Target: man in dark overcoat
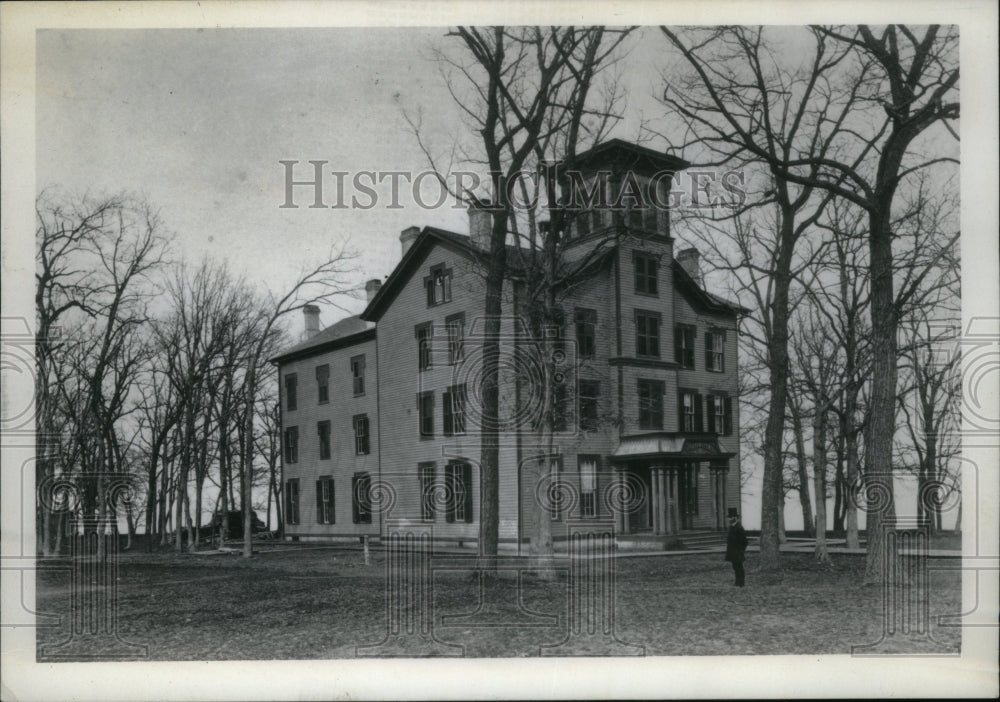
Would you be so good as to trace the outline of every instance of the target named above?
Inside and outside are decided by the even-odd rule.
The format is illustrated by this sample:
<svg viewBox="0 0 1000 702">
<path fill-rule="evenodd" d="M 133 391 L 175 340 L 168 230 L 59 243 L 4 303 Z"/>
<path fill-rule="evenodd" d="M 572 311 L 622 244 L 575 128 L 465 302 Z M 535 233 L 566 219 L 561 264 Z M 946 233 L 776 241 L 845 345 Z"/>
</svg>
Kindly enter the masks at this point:
<svg viewBox="0 0 1000 702">
<path fill-rule="evenodd" d="M 745 573 L 744 569 L 745 553 L 748 541 L 745 531 L 741 524 L 738 512 L 730 507 L 728 514 L 728 520 L 729 524 L 725 560 L 731 563 L 735 576 L 735 586 L 743 587 L 745 583 Z"/>
</svg>

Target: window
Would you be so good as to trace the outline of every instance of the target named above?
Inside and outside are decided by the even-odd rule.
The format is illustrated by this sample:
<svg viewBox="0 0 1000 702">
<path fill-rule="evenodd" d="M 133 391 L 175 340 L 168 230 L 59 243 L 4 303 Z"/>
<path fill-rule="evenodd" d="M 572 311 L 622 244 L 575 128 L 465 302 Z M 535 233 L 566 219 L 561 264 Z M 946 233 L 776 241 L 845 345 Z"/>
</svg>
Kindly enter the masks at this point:
<svg viewBox="0 0 1000 702">
<path fill-rule="evenodd" d="M 675 327 L 675 338 L 674 342 L 675 358 L 675 362 L 679 364 L 684 368 L 692 369 L 695 367 L 694 360 L 694 352 L 695 326 L 684 324 L 677 324 Z"/>
<path fill-rule="evenodd" d="M 457 314 L 448 316 L 445 321 L 448 343 L 448 350 L 449 364 L 453 365 L 462 359 L 463 349 L 464 327 L 465 316 L 463 312 Z"/>
<path fill-rule="evenodd" d="M 663 381 L 639 379 L 637 383 L 639 410 L 639 429 L 663 429 L 663 405 L 664 385 Z"/>
<path fill-rule="evenodd" d="M 323 364 L 315 368 L 315 373 L 318 391 L 318 404 L 327 404 L 329 401 L 329 364 Z"/>
<path fill-rule="evenodd" d="M 366 414 L 353 416 L 353 425 L 355 437 L 355 445 L 356 455 L 366 455 L 370 453 L 369 429 L 369 421 Z"/>
<path fill-rule="evenodd" d="M 452 270 L 445 268 L 443 264 L 438 264 L 430 269 L 430 274 L 425 279 L 425 287 L 427 298 L 427 305 L 430 307 L 452 301 Z"/>
<path fill-rule="evenodd" d="M 435 517 L 434 482 L 435 484 L 435 465 L 432 461 L 427 463 L 420 463 L 418 466 L 418 476 L 420 492 L 421 519 L 425 521 L 434 521 Z"/>
<path fill-rule="evenodd" d="M 570 413 L 568 394 L 566 383 L 553 383 L 551 388 L 552 392 L 551 396 L 552 410 L 552 431 L 557 432 L 563 432 L 567 431 L 568 421 L 568 417 Z"/>
<path fill-rule="evenodd" d="M 597 516 L 597 502 L 596 497 L 598 457 L 593 455 L 579 455 L 578 460 L 578 465 L 580 476 L 580 517 L 585 518 L 592 518 Z"/>
<path fill-rule="evenodd" d="M 320 421 L 317 425 L 318 436 L 319 440 L 319 460 L 329 460 L 331 456 L 331 448 L 330 444 L 331 430 L 331 426 L 329 421 Z"/>
<path fill-rule="evenodd" d="M 443 404 L 443 434 L 448 436 L 465 434 L 465 418 L 466 388 L 464 384 L 449 387 L 443 394 L 442 400 Z"/>
<path fill-rule="evenodd" d="M 650 201 L 643 214 L 643 226 L 646 230 L 653 231 L 657 231 L 657 208 L 655 205 L 656 199 L 650 197 Z"/>
<path fill-rule="evenodd" d="M 686 390 L 682 390 L 679 399 L 679 429 L 683 432 L 703 432 L 702 413 L 702 400 L 701 395 L 693 391 Z"/>
<path fill-rule="evenodd" d="M 710 330 L 705 335 L 705 354 L 706 370 L 716 372 L 724 372 L 724 356 L 725 332 L 721 330 Z"/>
<path fill-rule="evenodd" d="M 293 464 L 298 462 L 298 427 L 287 427 L 284 432 L 284 458 L 286 464 Z"/>
<path fill-rule="evenodd" d="M 433 438 L 434 434 L 434 393 L 431 391 L 418 394 L 418 404 L 419 426 L 420 435 L 421 439 Z"/>
<path fill-rule="evenodd" d="M 291 479 L 286 481 L 285 502 L 285 520 L 286 524 L 300 524 L 299 496 L 299 479 Z"/>
<path fill-rule="evenodd" d="M 602 209 L 597 206 L 590 211 L 591 222 L 593 231 L 598 231 L 604 227 L 604 215 Z"/>
<path fill-rule="evenodd" d="M 366 362 L 364 354 L 351 357 L 350 364 L 352 377 L 353 391 L 354 396 L 361 396 L 365 394 L 365 374 Z"/>
<path fill-rule="evenodd" d="M 552 350 L 563 350 L 565 346 L 565 315 L 563 310 L 557 306 L 551 309 L 551 324 L 552 326 L 551 333 L 555 335 L 552 339 Z"/>
<path fill-rule="evenodd" d="M 654 357 L 659 358 L 660 354 L 659 339 L 660 313 L 637 310 L 635 314 L 636 326 L 636 355 L 641 356 Z"/>
<path fill-rule="evenodd" d="M 320 524 L 335 524 L 334 496 L 334 482 L 332 477 L 323 477 L 316 481 L 317 511 L 317 522 Z"/>
<path fill-rule="evenodd" d="M 658 260 L 656 256 L 648 253 L 634 252 L 634 264 L 635 292 L 641 294 L 654 296 L 658 295 Z"/>
<path fill-rule="evenodd" d="M 644 209 L 638 203 L 634 202 L 628 207 L 628 226 L 632 228 L 638 229 L 642 228 Z"/>
<path fill-rule="evenodd" d="M 352 519 L 354 524 L 370 524 L 372 520 L 371 497 L 371 480 L 370 475 L 366 472 L 358 472 L 352 478 Z"/>
<path fill-rule="evenodd" d="M 551 518 L 554 521 L 561 521 L 564 510 L 561 508 L 565 501 L 562 488 L 558 483 L 562 480 L 562 473 L 563 465 L 561 456 L 554 456 L 547 458 L 541 458 L 542 461 L 548 460 L 551 479 L 548 500 Z"/>
<path fill-rule="evenodd" d="M 575 312 L 575 317 L 577 348 L 578 358 L 583 359 L 591 359 L 595 357 L 596 353 L 596 311 L 592 309 L 577 308 Z"/>
<path fill-rule="evenodd" d="M 473 515 L 472 506 L 472 473 L 470 464 L 465 462 L 453 461 L 446 466 L 446 484 L 448 499 L 446 511 L 446 521 L 450 523 L 459 522 L 471 523 Z"/>
<path fill-rule="evenodd" d="M 600 382 L 592 380 L 581 380 L 579 385 L 580 393 L 580 413 L 579 426 L 582 431 L 593 431 L 597 429 L 599 425 L 599 417 L 598 406 L 600 391 Z"/>
<path fill-rule="evenodd" d="M 431 368 L 431 348 L 433 331 L 433 327 L 432 323 L 428 322 L 415 326 L 415 334 L 418 344 L 418 369 L 421 371 Z"/>
<path fill-rule="evenodd" d="M 731 398 L 724 396 L 717 396 L 709 395 L 706 402 L 707 406 L 708 420 L 708 432 L 720 435 L 728 436 L 732 434 L 732 405 Z"/>
<path fill-rule="evenodd" d="M 289 411 L 293 411 L 297 409 L 297 374 L 290 374 L 285 376 L 286 409 Z"/>
</svg>

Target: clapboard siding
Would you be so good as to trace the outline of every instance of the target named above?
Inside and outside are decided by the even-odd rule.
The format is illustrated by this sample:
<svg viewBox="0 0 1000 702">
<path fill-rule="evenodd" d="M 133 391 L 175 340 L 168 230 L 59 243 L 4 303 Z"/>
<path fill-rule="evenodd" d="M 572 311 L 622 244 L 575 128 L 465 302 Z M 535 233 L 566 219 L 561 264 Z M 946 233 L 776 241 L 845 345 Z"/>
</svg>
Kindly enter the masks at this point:
<svg viewBox="0 0 1000 702">
<path fill-rule="evenodd" d="M 287 534 L 301 538 L 344 537 L 385 532 L 390 524 L 432 523 L 435 538 L 451 541 L 475 541 L 479 534 L 481 475 L 481 456 L 474 386 L 481 360 L 476 332 L 483 333 L 484 271 L 467 254 L 426 235 L 418 241 L 420 257 L 406 279 L 395 280 L 391 303 L 383 308 L 377 322 L 377 338 L 280 366 L 282 375 L 295 371 L 298 377 L 299 408 L 282 414 L 286 426 L 299 426 L 299 463 L 285 467 L 285 478 L 300 479 L 300 524 L 287 526 Z M 690 388 L 702 394 L 719 393 L 732 397 L 734 436 L 718 438 L 723 450 L 738 453 L 739 405 L 737 395 L 736 330 L 735 317 L 703 314 L 674 290 L 671 240 L 625 238 L 596 274 L 558 301 L 564 312 L 568 366 L 563 368 L 571 401 L 567 431 L 557 432 L 550 442 L 526 421 L 511 426 L 500 438 L 500 540 L 507 543 L 531 537 L 539 513 L 537 456 L 551 452 L 561 457 L 562 477 L 580 497 L 580 456 L 598 456 L 595 497 L 596 518 L 609 517 L 602 493 L 615 477 L 608 460 L 622 436 L 651 431 L 639 428 L 638 379 L 662 380 L 664 387 L 662 432 L 678 431 L 678 388 Z M 529 405 L 538 389 L 526 378 L 514 352 L 515 346 L 534 343 L 527 326 L 515 323 L 516 313 L 528 320 L 524 300 L 514 300 L 510 283 L 505 286 L 501 335 L 501 412 L 512 417 Z M 428 521 L 422 511 L 420 465 L 433 465 L 435 484 L 443 490 L 447 464 L 454 459 L 471 465 L 472 522 L 447 523 L 443 502 Z M 375 511 L 371 525 L 351 524 L 351 477 L 364 470 L 392 496 L 382 511 Z M 443 436 L 444 394 L 450 386 L 464 382 L 467 388 L 466 435 Z M 636 358 L 636 309 L 660 314 L 660 359 Z M 596 311 L 596 353 L 593 359 L 580 359 L 576 343 L 575 312 L 578 307 Z M 695 324 L 695 369 L 679 369 L 673 361 L 674 323 Z M 713 374 L 705 369 L 704 333 L 711 327 L 726 329 L 726 372 Z M 328 474 L 335 479 L 336 525 L 317 525 L 315 482 Z M 634 252 L 658 256 L 658 295 L 636 294 Z M 579 381 L 599 382 L 598 426 L 585 431 L 579 429 Z M 424 279 L 439 264 L 452 270 L 452 300 L 428 307 Z M 697 527 L 715 527 L 709 462 L 699 466 Z M 447 364 L 446 318 L 459 313 L 465 314 L 465 354 L 461 363 Z M 363 412 L 370 418 L 371 454 L 355 457 L 352 417 Z M 432 358 L 437 362 L 426 370 L 419 370 L 417 327 L 428 322 L 434 326 Z M 354 398 L 351 388 L 350 358 L 361 353 L 366 354 L 366 395 Z M 418 399 L 424 392 L 433 395 L 434 436 L 421 438 Z M 315 366 L 330 363 L 331 399 L 329 405 L 317 405 Z M 317 421 L 330 420 L 333 443 L 331 460 L 318 460 Z M 739 456 L 728 463 L 727 503 L 739 505 Z M 583 517 L 580 500 L 566 517 Z M 564 522 L 554 522 L 553 536 L 559 539 Z"/>
<path fill-rule="evenodd" d="M 282 378 L 293 372 L 297 377 L 297 410 L 287 410 L 282 379 L 282 412 L 283 429 L 294 426 L 299 429 L 298 463 L 284 465 L 284 480 L 299 479 L 300 519 L 298 524 L 286 524 L 285 536 L 356 536 L 364 534 L 378 534 L 378 524 L 352 524 L 351 483 L 354 473 L 366 471 L 374 478 L 379 468 L 377 421 L 377 383 L 375 370 L 376 340 L 368 340 L 307 358 L 282 364 L 279 369 Z M 317 516 L 316 481 L 325 475 L 334 479 L 335 524 L 318 524 Z M 370 424 L 370 455 L 355 456 L 353 416 L 367 413 Z M 354 397 L 350 362 L 351 358 L 363 354 L 366 359 L 366 393 L 362 396 Z M 317 424 L 329 420 L 331 428 L 331 458 L 320 461 Z M 329 403 L 319 404 L 315 367 L 329 363 Z"/>
</svg>

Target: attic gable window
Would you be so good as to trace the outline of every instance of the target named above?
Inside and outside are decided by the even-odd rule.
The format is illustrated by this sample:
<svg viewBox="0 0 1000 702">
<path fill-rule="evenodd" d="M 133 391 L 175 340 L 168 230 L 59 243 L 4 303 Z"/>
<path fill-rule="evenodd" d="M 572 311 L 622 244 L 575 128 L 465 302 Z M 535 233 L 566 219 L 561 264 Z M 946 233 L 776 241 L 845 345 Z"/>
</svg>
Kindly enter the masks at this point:
<svg viewBox="0 0 1000 702">
<path fill-rule="evenodd" d="M 452 272 L 450 268 L 445 268 L 443 264 L 439 264 L 430 268 L 430 274 L 424 279 L 424 283 L 427 299 L 427 305 L 430 307 L 450 302 L 452 298 Z"/>
</svg>

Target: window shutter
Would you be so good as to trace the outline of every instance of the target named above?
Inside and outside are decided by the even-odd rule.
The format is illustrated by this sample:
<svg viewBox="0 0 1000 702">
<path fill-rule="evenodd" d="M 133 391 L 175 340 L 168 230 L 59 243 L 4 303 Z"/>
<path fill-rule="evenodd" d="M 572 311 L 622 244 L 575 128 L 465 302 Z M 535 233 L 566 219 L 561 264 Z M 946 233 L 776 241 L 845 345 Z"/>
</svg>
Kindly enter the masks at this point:
<svg viewBox="0 0 1000 702">
<path fill-rule="evenodd" d="M 317 523 L 324 524 L 323 513 L 323 497 L 322 499 L 323 484 L 323 480 L 317 480 L 316 485 L 317 509 L 316 513 L 317 517 Z"/>
<path fill-rule="evenodd" d="M 703 432 L 702 402 L 702 398 L 701 394 L 694 394 L 695 432 Z"/>
<path fill-rule="evenodd" d="M 716 398 L 711 395 L 707 395 L 707 415 L 708 433 L 716 433 L 717 429 L 716 424 Z"/>
<path fill-rule="evenodd" d="M 723 434 L 728 436 L 732 435 L 733 430 L 732 423 L 732 405 L 731 398 L 727 397 L 724 400 L 724 422 L 725 424 Z"/>
<path fill-rule="evenodd" d="M 711 370 L 713 367 L 713 336 L 711 331 L 705 333 L 705 366 L 706 370 Z"/>
<path fill-rule="evenodd" d="M 678 392 L 678 409 L 677 413 L 678 421 L 678 431 L 684 432 L 685 428 L 684 424 L 685 420 L 684 401 L 684 392 Z"/>
<path fill-rule="evenodd" d="M 442 394 L 443 425 L 442 430 L 444 435 L 449 436 L 454 433 L 453 422 L 453 403 L 451 391 L 447 391 Z"/>
<path fill-rule="evenodd" d="M 675 326 L 674 331 L 674 350 L 675 362 L 679 364 L 683 364 L 682 341 L 682 328 Z"/>
<path fill-rule="evenodd" d="M 471 523 L 473 519 L 472 507 L 473 503 L 472 494 L 472 468 L 470 463 L 462 463 L 463 496 L 465 519 L 466 523 Z"/>
<path fill-rule="evenodd" d="M 284 515 L 286 524 L 292 524 L 291 505 L 291 485 L 290 481 L 286 481 L 285 487 L 284 502 L 285 513 Z"/>
</svg>

